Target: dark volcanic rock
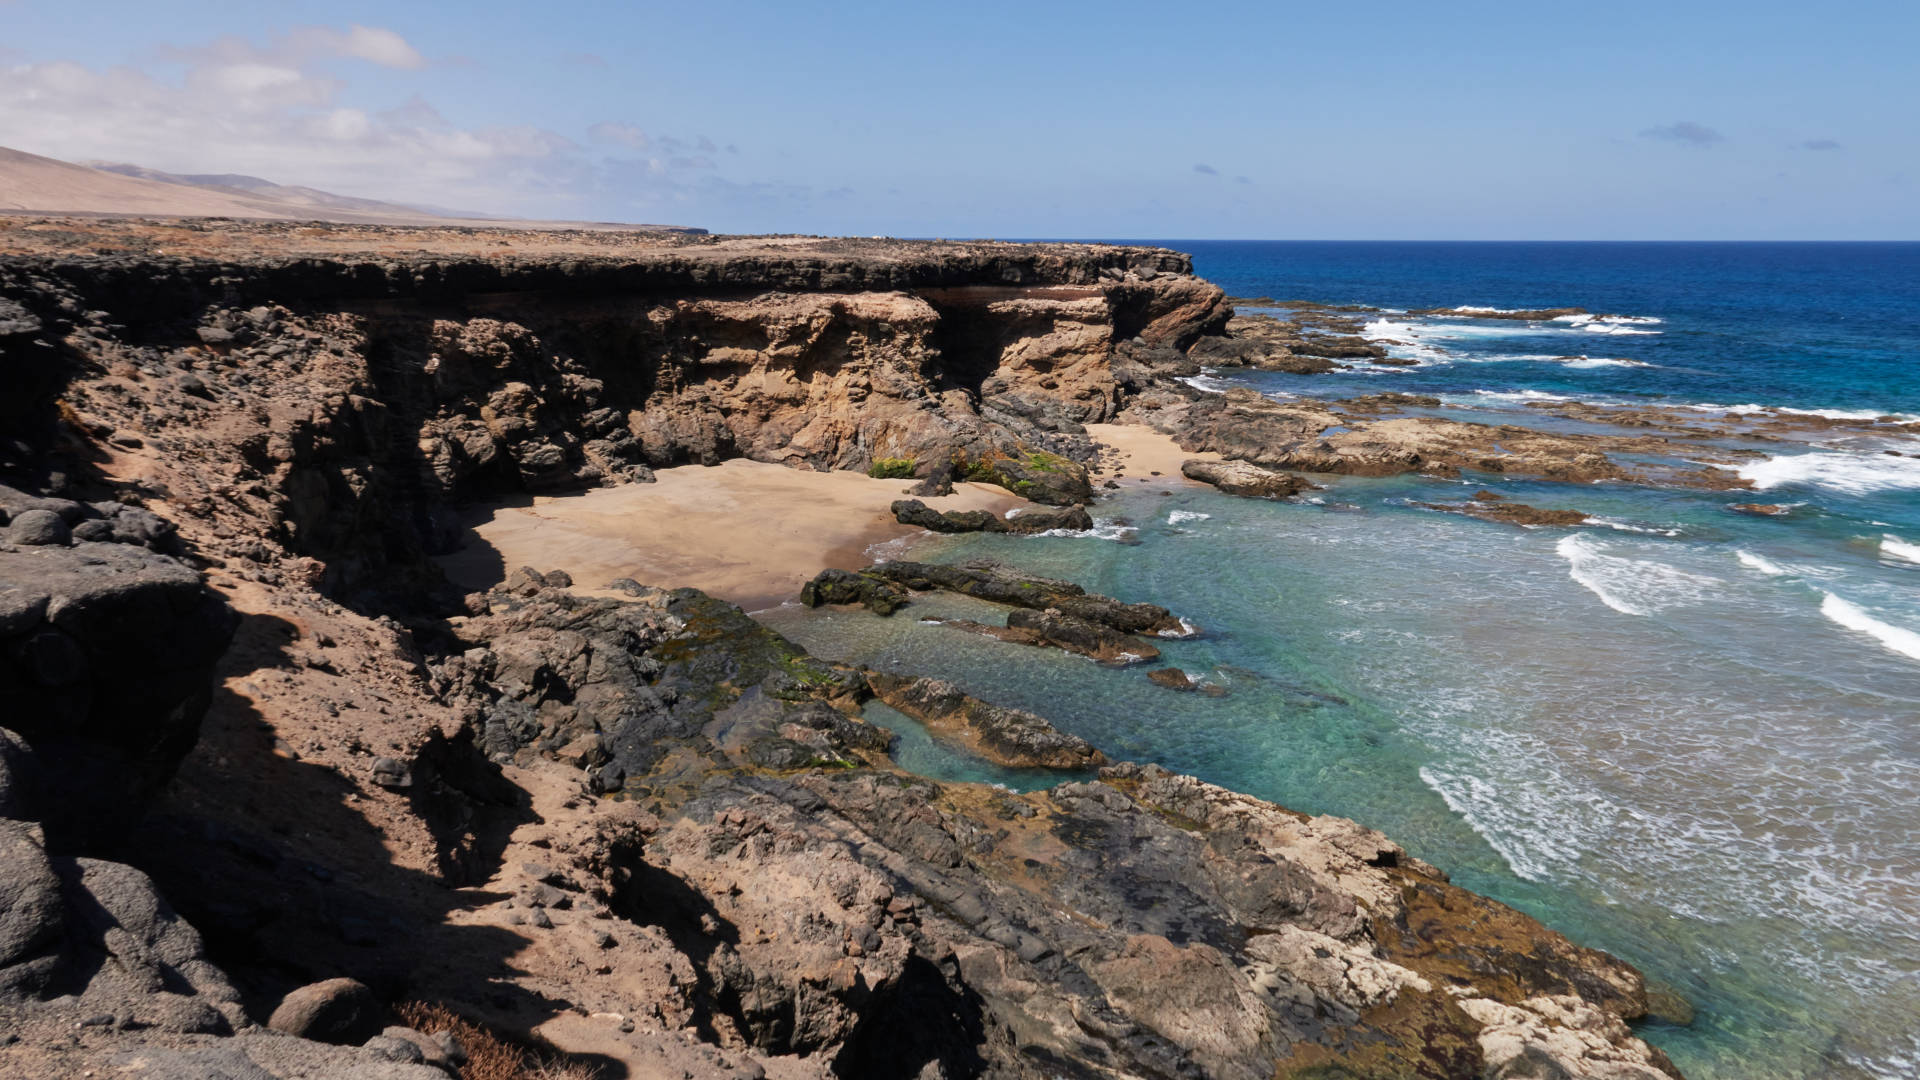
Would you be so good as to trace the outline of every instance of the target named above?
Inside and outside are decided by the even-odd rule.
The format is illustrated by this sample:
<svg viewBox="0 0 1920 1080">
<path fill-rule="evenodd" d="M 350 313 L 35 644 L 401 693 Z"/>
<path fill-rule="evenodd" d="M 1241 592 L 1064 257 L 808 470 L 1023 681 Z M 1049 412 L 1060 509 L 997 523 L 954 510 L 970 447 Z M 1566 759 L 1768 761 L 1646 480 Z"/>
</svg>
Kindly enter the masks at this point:
<svg viewBox="0 0 1920 1080">
<path fill-rule="evenodd" d="M 985 510 L 957 511 L 936 511 L 916 499 L 895 501 L 890 508 L 896 519 L 901 523 L 942 533 L 955 533 L 985 531 L 992 532 L 1006 532 L 1006 525 L 995 514 Z"/>
<path fill-rule="evenodd" d="M 809 609 L 830 604 L 859 604 L 882 616 L 890 615 L 908 602 L 906 588 L 873 574 L 834 569 L 822 571 L 802 588 L 799 599 Z"/>
<path fill-rule="evenodd" d="M 222 600 L 203 586 L 197 573 L 176 560 L 127 544 L 82 543 L 74 547 L 34 547 L 0 552 L 0 700 L 7 701 L 9 725 L 31 746 L 48 774 L 46 790 L 60 796 L 38 808 L 57 850 L 96 832 L 119 829 L 169 776 L 193 743 L 212 690 L 213 667 L 233 632 L 237 618 Z"/>
<path fill-rule="evenodd" d="M 1003 521 L 1006 531 L 1017 533 L 1036 533 L 1060 530 L 1079 532 L 1090 530 L 1095 526 L 1090 514 L 1083 507 L 1066 507 L 1062 508 L 1021 508 Z"/>
<path fill-rule="evenodd" d="M 66 522 L 56 513 L 43 509 L 31 509 L 14 516 L 1 536 L 7 542 L 22 546 L 65 546 L 71 541 L 71 532 Z"/>
<path fill-rule="evenodd" d="M 1106 625 L 1051 609 L 1040 610 L 1017 608 L 1007 614 L 1008 629 L 1027 631 L 1036 636 L 1038 643 L 1078 653 L 1105 663 L 1126 664 L 1150 661 L 1159 658 L 1158 649 L 1142 640 L 1117 631 Z"/>
<path fill-rule="evenodd" d="M 986 703 L 968 695 L 951 683 L 927 678 L 914 678 L 869 671 L 864 674 L 876 697 L 888 705 L 927 724 L 935 734 L 959 743 L 981 756 L 1005 766 L 1081 769 L 1105 765 L 1105 757 L 1083 739 L 1057 731 L 1050 723 L 1032 713 Z"/>
<path fill-rule="evenodd" d="M 1193 629 L 1159 605 L 1127 603 L 1088 592 L 1076 584 L 1021 573 L 993 562 L 971 561 L 950 565 L 898 561 L 871 566 L 863 573 L 918 591 L 941 589 L 1011 606 L 1040 610 L 1053 609 L 1065 615 L 1108 628 L 1122 634 L 1145 634 L 1167 636 L 1188 636 Z"/>
</svg>

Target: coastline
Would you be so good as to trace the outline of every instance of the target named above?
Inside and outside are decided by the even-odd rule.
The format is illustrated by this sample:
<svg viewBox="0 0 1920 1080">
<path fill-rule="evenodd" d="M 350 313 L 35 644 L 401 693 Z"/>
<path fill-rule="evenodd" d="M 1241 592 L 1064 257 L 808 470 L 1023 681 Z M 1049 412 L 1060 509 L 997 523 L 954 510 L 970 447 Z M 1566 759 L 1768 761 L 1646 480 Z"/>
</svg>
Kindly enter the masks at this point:
<svg viewBox="0 0 1920 1080">
<path fill-rule="evenodd" d="M 459 550 L 435 559 L 453 584 L 470 593 L 494 588 L 521 566 L 568 572 L 579 595 L 616 596 L 606 585 L 620 578 L 696 588 L 753 612 L 788 601 L 821 569 L 857 570 L 871 563 L 874 546 L 915 536 L 924 530 L 895 521 L 888 507 L 904 497 L 910 480 L 870 478 L 850 471 L 818 472 L 735 458 L 715 466 L 685 465 L 657 470 L 655 482 L 470 507 L 463 517 L 464 543 Z M 1107 451 L 1091 479 L 1137 486 L 1204 486 L 1179 474 L 1182 461 L 1223 459 L 1217 453 L 1182 451 L 1170 436 L 1138 423 L 1087 424 L 1088 434 Z M 983 510 L 1000 516 L 1029 502 L 994 485 L 960 481 L 949 496 L 918 498 L 937 511 Z"/>
<path fill-rule="evenodd" d="M 466 519 L 467 545 L 437 560 L 455 584 L 470 592 L 495 587 L 520 566 L 567 571 L 580 595 L 615 596 L 605 585 L 620 578 L 694 588 L 752 611 L 789 601 L 821 568 L 857 569 L 870 563 L 869 548 L 920 531 L 895 521 L 888 508 L 913 481 L 872 478 L 850 471 L 816 472 L 736 458 L 715 466 L 686 465 L 658 470 L 655 481 L 474 509 Z M 984 510 L 998 515 L 1026 501 L 995 486 L 962 482 L 952 495 L 921 500 L 942 511 Z"/>
<path fill-rule="evenodd" d="M 878 691 L 865 668 L 816 655 L 693 584 L 749 605 L 782 600 L 823 564 L 863 565 L 874 541 L 919 534 L 884 513 L 907 485 L 863 475 L 878 460 L 950 461 L 1003 487 L 962 487 L 945 508 L 1086 504 L 1092 425 L 1124 495 L 1214 498 L 1175 476 L 1190 454 L 1142 427 L 1100 428 L 1139 394 L 1216 438 L 1240 423 L 1166 378 L 1231 312 L 1180 255 L 1151 248 L 834 242 L 749 251 L 467 260 L 420 275 L 409 262 L 290 264 L 269 252 L 240 267 L 245 288 L 209 304 L 199 263 L 56 251 L 4 268 L 16 337 L 88 343 L 31 396 L 22 465 L 59 478 L 18 499 L 26 561 L 88 564 L 98 543 L 148 545 L 160 589 L 212 588 L 235 645 L 188 674 L 216 681 L 201 740 L 176 739 L 180 784 L 161 821 L 192 826 L 125 845 L 258 1000 L 290 1002 L 338 977 L 454 1003 L 507 1033 L 535 1030 L 562 1008 L 623 1025 L 573 1046 L 641 1061 L 666 1039 L 784 1073 L 829 1066 L 848 1076 L 1020 1071 L 1034 1061 L 1092 1061 L 1111 1074 L 1315 1075 L 1327 1065 L 1401 1074 L 1442 1053 L 1453 1078 L 1580 1043 L 1568 1075 L 1673 1076 L 1668 1061 L 1625 1027 L 1650 1011 L 1634 969 L 1458 885 L 1381 834 L 1346 818 L 1310 815 L 1152 764 L 1067 769 L 1034 791 L 917 776 L 888 757 L 892 738 L 863 713 Z M 988 589 L 905 565 L 893 598 L 942 578 L 970 604 L 1011 604 L 1032 636 L 1080 644 L 1090 631 L 1153 633 L 1172 618 L 1132 582 L 1099 596 L 1057 579 L 1004 575 Z M 134 263 L 196 314 L 143 340 L 110 321 Z M 537 577 L 462 598 L 428 561 L 466 509 L 490 498 L 465 567 L 480 584 L 531 564 Z M 281 859 L 299 857 L 355 890 L 340 918 L 332 895 L 275 892 Z M 165 530 L 129 510 L 146 500 L 169 515 L 196 563 L 167 563 Z M 285 854 L 196 838 L 263 829 L 300 841 Z M 104 443 L 138 461 L 116 477 L 65 457 Z M 51 1045 L 94 1011 L 49 1017 L 17 1055 Z M 932 1045 L 902 1048 L 889 1034 L 929 1016 Z M 121 1036 L 100 1031 L 76 1053 L 104 1064 Z M 460 319 L 442 318 L 448 293 L 490 298 Z M 1075 709 L 1058 684 L 1031 716 Z M 264 906 L 237 921 L 218 914 L 235 895 Z M 946 637 L 901 674 L 960 650 Z M 594 587 L 624 576 L 647 584 L 609 594 Z M 866 625 L 899 637 L 920 619 Z M 985 697 L 982 719 L 1019 720 Z M 27 605 L 21 625 L 67 605 Z M 687 459 L 728 464 L 650 472 Z"/>
</svg>

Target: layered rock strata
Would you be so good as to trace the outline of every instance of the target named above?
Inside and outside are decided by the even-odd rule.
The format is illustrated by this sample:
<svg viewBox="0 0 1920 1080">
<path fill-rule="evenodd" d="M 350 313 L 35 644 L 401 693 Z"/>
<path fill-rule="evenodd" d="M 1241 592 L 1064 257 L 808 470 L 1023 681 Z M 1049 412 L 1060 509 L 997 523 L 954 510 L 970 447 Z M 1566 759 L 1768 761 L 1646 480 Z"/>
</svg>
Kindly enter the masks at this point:
<svg viewBox="0 0 1920 1080">
<path fill-rule="evenodd" d="M 914 474 L 990 476 L 1037 499 L 1072 502 L 1086 489 L 1076 425 L 1110 417 L 1225 315 L 1218 295 L 1172 254 L 1138 249 L 560 238 L 558 254 L 397 230 L 28 221 L 0 231 L 0 371 L 0 471 L 62 504 L 6 505 L 6 664 L 37 705 L 0 744 L 0 1028 L 0 1072 L 23 1075 L 442 1076 L 458 1063 L 440 1032 L 392 1026 L 389 1005 L 548 1045 L 561 1065 L 673 1076 L 1595 1076 L 1652 1080 L 1672 1070 L 1624 1026 L 1648 1007 L 1637 973 L 1480 897 L 1355 822 L 1296 813 L 1148 765 L 1119 764 L 1028 795 L 904 774 L 861 706 L 878 693 L 1085 771 L 1100 752 L 1034 717 L 822 661 L 704 594 L 628 583 L 589 599 L 550 569 L 464 600 L 444 595 L 424 555 L 450 541 L 449 508 L 464 498 L 640 481 L 656 466 L 744 455 L 816 469 L 911 461 Z M 816 579 L 814 598 L 884 608 L 931 587 L 1007 604 L 1021 621 L 1076 620 L 1128 636 L 1191 633 L 1171 612 L 985 566 L 891 565 Z M 32 820 L 47 777 L 92 760 L 152 804 L 147 815 L 58 828 Z M 166 600 L 105 621 L 62 619 L 119 602 L 62 581 L 126 563 L 125 580 Z M 147 671 L 158 654 L 186 667 L 147 701 L 126 705 L 120 673 Z M 142 509 L 177 527 L 181 564 L 146 518 L 102 505 Z M 398 255 L 380 249 L 432 241 L 453 253 Z M 341 1047 L 262 1028 L 278 1026 L 359 1043 Z"/>
</svg>

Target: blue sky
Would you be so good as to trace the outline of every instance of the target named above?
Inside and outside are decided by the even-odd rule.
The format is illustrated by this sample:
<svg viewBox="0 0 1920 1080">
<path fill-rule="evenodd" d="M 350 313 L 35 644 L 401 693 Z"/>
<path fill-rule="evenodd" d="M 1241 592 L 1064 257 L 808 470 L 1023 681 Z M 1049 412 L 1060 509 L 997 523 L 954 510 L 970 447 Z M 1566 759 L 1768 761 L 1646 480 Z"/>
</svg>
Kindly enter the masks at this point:
<svg viewBox="0 0 1920 1080">
<path fill-rule="evenodd" d="M 675 222 L 726 231 L 1023 237 L 1438 239 L 1920 239 L 1920 3 L 1408 4 L 975 3 L 971 4 L 574 3 L 106 2 L 0 0 L 0 144 L 73 160 L 124 160 L 173 171 L 243 172 L 360 195 L 527 216 Z"/>
</svg>

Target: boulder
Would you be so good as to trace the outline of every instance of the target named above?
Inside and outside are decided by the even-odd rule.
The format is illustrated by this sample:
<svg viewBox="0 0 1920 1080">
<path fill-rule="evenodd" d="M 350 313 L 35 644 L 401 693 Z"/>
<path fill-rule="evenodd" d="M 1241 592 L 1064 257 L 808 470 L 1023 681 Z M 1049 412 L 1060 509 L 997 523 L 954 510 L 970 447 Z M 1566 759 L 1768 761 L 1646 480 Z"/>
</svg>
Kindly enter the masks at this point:
<svg viewBox="0 0 1920 1080">
<path fill-rule="evenodd" d="M 1157 685 L 1177 691 L 1191 692 L 1197 689 L 1197 685 L 1185 671 L 1178 668 L 1169 667 L 1156 669 L 1148 672 L 1148 678 Z"/>
<path fill-rule="evenodd" d="M 894 501 L 889 509 L 900 523 L 943 533 L 955 533 L 985 531 L 990 532 L 1006 531 L 1007 525 L 989 511 L 981 510 L 942 512 L 929 507 L 917 499 Z"/>
<path fill-rule="evenodd" d="M 37 991 L 50 981 L 60 962 L 58 954 L 65 922 L 60 883 L 47 859 L 37 829 L 21 821 L 0 819 L 0 998 L 22 990 Z"/>
<path fill-rule="evenodd" d="M 899 711 L 922 721 L 936 737 L 959 743 L 979 755 L 1003 766 L 1081 769 L 1101 766 L 1107 761 L 1100 751 L 1079 737 L 1057 731 L 1047 720 L 1026 711 L 993 705 L 967 695 L 952 683 L 928 678 L 918 678 L 865 671 L 867 683 L 879 699 Z"/>
<path fill-rule="evenodd" d="M 933 459 L 924 477 L 917 483 L 906 491 L 908 495 L 920 497 L 939 497 L 952 494 L 955 470 L 950 458 L 943 457 Z"/>
<path fill-rule="evenodd" d="M 385 1025 L 385 1009 L 365 984 L 351 978 L 335 978 L 301 987 L 289 993 L 270 1016 L 268 1028 L 307 1039 L 339 1045 L 361 1045 L 380 1035 Z"/>
<path fill-rule="evenodd" d="M 5 530 L 4 537 L 7 542 L 22 546 L 66 546 L 71 540 L 72 535 L 69 527 L 59 514 L 43 509 L 31 509 L 16 515 Z"/>
<path fill-rule="evenodd" d="M 1105 663 L 1126 664 L 1150 661 L 1158 658 L 1159 650 L 1144 641 L 1116 631 L 1108 626 L 1054 610 L 1016 609 L 1008 613 L 1007 624 L 1010 629 L 1029 631 L 1038 636 L 1040 643 L 1081 654 Z"/>
<path fill-rule="evenodd" d="M 1063 614 L 1104 626 L 1122 634 L 1149 634 L 1168 637 L 1190 637 L 1194 629 L 1159 605 L 1126 602 L 1087 592 L 1077 584 L 1028 574 L 986 560 L 973 560 L 951 565 L 900 561 L 876 564 L 863 572 L 864 576 L 881 579 L 917 591 L 939 589 L 1011 606 L 1042 610 L 1052 608 Z"/>
<path fill-rule="evenodd" d="M 45 789 L 62 797 L 42 809 L 52 849 L 73 850 L 92 836 L 116 836 L 172 772 L 196 738 L 201 717 L 211 698 L 214 666 L 226 648 L 238 620 L 225 602 L 203 585 L 197 572 L 173 558 L 125 544 L 85 544 L 72 548 L 39 546 L 0 552 L 0 701 L 5 701 L 11 729 L 33 750 L 43 769 Z"/>
<path fill-rule="evenodd" d="M 206 958 L 200 933 L 173 910 L 147 873 L 126 864 L 91 858 L 55 859 L 55 869 L 62 878 L 76 946 L 104 956 L 84 995 L 89 998 L 110 998 L 115 1010 L 137 1016 L 150 1007 L 164 1008 L 173 1021 L 176 1030 L 225 1033 L 226 1021 L 208 1005 L 231 1006 L 239 997 L 225 975 Z M 179 997 L 199 997 L 197 1003 L 154 1001 L 162 989 Z"/>
<path fill-rule="evenodd" d="M 1242 461 L 1213 461 L 1190 459 L 1182 463 L 1181 472 L 1186 478 L 1209 484 L 1228 494 L 1268 498 L 1287 498 L 1306 490 L 1315 490 L 1316 486 L 1294 475 L 1267 469 Z"/>
<path fill-rule="evenodd" d="M 905 589 L 887 580 L 868 574 L 836 569 L 822 571 L 802 588 L 799 599 L 808 608 L 834 604 L 859 604 L 882 616 L 890 615 L 908 602 Z"/>
<path fill-rule="evenodd" d="M 1060 530 L 1079 532 L 1091 530 L 1094 526 L 1094 520 L 1084 507 L 1059 508 L 1027 507 L 1013 512 L 1004 522 L 1005 531 L 1030 534 Z"/>
</svg>

